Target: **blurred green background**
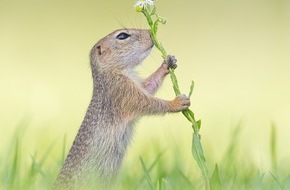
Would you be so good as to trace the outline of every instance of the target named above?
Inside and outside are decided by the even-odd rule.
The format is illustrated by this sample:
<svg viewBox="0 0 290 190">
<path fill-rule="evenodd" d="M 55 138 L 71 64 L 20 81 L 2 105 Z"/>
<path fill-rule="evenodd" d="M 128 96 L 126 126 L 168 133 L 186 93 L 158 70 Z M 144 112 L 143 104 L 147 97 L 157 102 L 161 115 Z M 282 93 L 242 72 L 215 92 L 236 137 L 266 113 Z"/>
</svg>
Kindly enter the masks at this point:
<svg viewBox="0 0 290 190">
<path fill-rule="evenodd" d="M 192 109 L 202 121 L 201 133 L 206 155 L 211 154 L 213 162 L 221 162 L 223 153 L 230 140 L 231 132 L 241 122 L 240 146 L 236 148 L 242 154 L 249 154 L 249 158 L 266 170 L 269 165 L 269 140 L 271 124 L 277 125 L 278 145 L 278 161 L 284 161 L 290 157 L 289 140 L 290 112 L 290 0 L 211 0 L 203 1 L 193 0 L 189 1 L 159 0 L 157 4 L 157 11 L 169 21 L 159 29 L 159 37 L 167 51 L 177 57 L 179 66 L 176 72 L 182 90 L 187 94 L 191 79 L 195 81 L 195 87 L 192 99 Z M 106 0 L 64 1 L 48 0 L 44 1 L 30 0 L 23 1 L 17 0 L 0 0 L 0 121 L 0 151 L 5 149 L 19 123 L 26 119 L 28 126 L 20 134 L 23 138 L 23 147 L 28 155 L 54 142 L 62 143 L 65 133 L 67 137 L 67 147 L 69 147 L 82 121 L 92 93 L 92 82 L 88 56 L 90 49 L 98 40 L 114 30 L 122 27 L 147 28 L 144 16 L 136 13 L 133 8 L 134 1 L 124 0 L 120 1 Z M 134 160 L 139 164 L 138 155 L 143 154 L 143 149 L 151 146 L 153 142 L 160 144 L 160 148 L 173 152 L 175 146 L 184 154 L 185 162 L 195 164 L 190 153 L 192 131 L 189 124 L 181 114 L 171 114 L 161 117 L 145 117 L 137 125 L 134 140 L 129 150 L 125 163 L 134 165 Z M 138 69 L 140 75 L 145 76 L 153 72 L 160 64 L 162 60 L 158 51 L 154 50 Z M 173 99 L 174 95 L 169 77 L 156 96 L 166 99 Z M 50 155 L 52 160 L 59 159 L 60 150 Z"/>
</svg>

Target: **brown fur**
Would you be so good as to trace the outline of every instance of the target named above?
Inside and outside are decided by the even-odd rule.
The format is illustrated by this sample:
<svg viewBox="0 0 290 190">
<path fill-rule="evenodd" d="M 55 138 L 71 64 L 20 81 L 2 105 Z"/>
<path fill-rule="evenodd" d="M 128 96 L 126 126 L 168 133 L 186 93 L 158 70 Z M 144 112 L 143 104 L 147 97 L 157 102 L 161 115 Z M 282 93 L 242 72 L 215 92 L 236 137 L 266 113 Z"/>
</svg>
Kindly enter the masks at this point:
<svg viewBox="0 0 290 190">
<path fill-rule="evenodd" d="M 142 60 L 148 56 L 153 46 L 149 31 L 136 29 L 121 29 L 110 34 L 99 41 L 92 49 L 90 55 L 94 87 L 91 101 L 84 119 L 65 162 L 56 181 L 55 188 L 75 189 L 79 189 L 94 181 L 98 181 L 103 188 L 112 183 L 117 175 L 128 145 L 132 136 L 134 123 L 140 116 L 147 115 L 164 114 L 168 112 L 177 112 L 188 108 L 190 104 L 189 100 L 185 95 L 178 96 L 172 101 L 163 100 L 152 96 L 156 91 L 168 73 L 168 64 L 162 63 L 161 67 L 147 79 L 143 81 L 135 74 L 134 69 Z M 121 40 L 115 37 L 122 32 L 131 35 L 128 39 Z"/>
</svg>

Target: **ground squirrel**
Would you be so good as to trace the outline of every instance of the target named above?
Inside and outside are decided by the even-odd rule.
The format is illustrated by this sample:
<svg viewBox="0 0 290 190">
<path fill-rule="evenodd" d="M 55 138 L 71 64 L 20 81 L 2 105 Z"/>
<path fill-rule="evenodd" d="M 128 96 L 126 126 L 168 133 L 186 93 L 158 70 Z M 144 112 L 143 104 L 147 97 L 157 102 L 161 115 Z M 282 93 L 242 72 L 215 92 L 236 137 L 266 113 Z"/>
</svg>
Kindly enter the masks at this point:
<svg viewBox="0 0 290 190">
<path fill-rule="evenodd" d="M 55 188 L 74 189 L 79 189 L 83 186 L 88 184 L 92 181 L 98 181 L 104 186 L 112 183 L 118 172 L 128 145 L 132 136 L 134 123 L 140 116 L 147 115 L 164 114 L 168 112 L 176 112 L 184 110 L 188 108 L 190 104 L 189 98 L 184 95 L 177 96 L 174 100 L 170 101 L 160 99 L 153 96 L 165 77 L 169 72 L 169 67 L 176 67 L 176 60 L 173 56 L 169 56 L 167 62 L 164 61 L 160 67 L 150 76 L 144 80 L 140 79 L 134 72 L 134 68 L 139 64 L 148 56 L 154 44 L 151 38 L 149 30 L 133 29 L 121 29 L 113 32 L 102 39 L 93 47 L 90 53 L 90 59 L 93 81 L 93 93 L 92 98 L 83 121 L 55 184 Z"/>
</svg>

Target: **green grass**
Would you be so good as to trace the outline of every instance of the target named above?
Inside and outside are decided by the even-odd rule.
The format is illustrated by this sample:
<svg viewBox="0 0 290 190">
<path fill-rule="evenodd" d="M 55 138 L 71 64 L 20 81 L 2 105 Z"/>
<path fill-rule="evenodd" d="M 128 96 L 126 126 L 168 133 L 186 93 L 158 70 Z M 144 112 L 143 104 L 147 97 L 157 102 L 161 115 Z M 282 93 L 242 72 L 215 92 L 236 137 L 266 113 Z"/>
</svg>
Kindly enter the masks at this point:
<svg viewBox="0 0 290 190">
<path fill-rule="evenodd" d="M 290 163 L 278 163 L 277 146 L 276 126 L 272 125 L 271 131 L 269 133 L 269 142 L 265 142 L 265 146 L 268 146 L 270 154 L 268 156 L 271 161 L 271 170 L 261 168 L 251 160 L 251 155 L 241 152 L 238 147 L 242 144 L 240 133 L 242 127 L 236 127 L 234 131 L 231 135 L 231 140 L 220 162 L 215 164 L 216 160 L 207 150 L 205 145 L 205 152 L 207 160 L 212 178 L 217 180 L 211 181 L 211 189 L 267 189 L 271 190 L 276 189 L 290 189 Z M 13 189 L 49 189 L 54 181 L 67 153 L 70 142 L 66 142 L 66 135 L 58 142 L 53 139 L 38 151 L 33 154 L 26 151 L 27 142 L 24 141 L 26 133 L 23 131 L 30 131 L 26 126 L 28 122 L 22 122 L 17 128 L 17 132 L 12 136 L 9 144 L 4 146 L 0 155 L 0 190 Z M 126 163 L 122 169 L 117 184 L 118 189 L 148 189 L 152 190 L 195 189 L 204 189 L 204 181 L 194 159 L 187 160 L 178 153 L 180 147 L 172 147 L 173 150 L 163 150 L 159 149 L 158 140 L 155 147 L 148 146 L 139 157 L 135 163 Z"/>
</svg>

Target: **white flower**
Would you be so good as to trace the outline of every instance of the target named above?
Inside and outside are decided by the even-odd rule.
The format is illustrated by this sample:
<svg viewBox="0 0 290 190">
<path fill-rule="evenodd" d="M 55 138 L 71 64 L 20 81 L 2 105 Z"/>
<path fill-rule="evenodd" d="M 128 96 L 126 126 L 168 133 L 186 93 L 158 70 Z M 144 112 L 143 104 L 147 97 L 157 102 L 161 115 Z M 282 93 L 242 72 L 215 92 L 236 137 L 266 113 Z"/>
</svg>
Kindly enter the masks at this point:
<svg viewBox="0 0 290 190">
<path fill-rule="evenodd" d="M 143 11 L 142 10 L 146 7 L 151 6 L 155 5 L 154 4 L 153 0 L 138 0 L 135 4 L 134 6 L 137 12 Z"/>
</svg>

